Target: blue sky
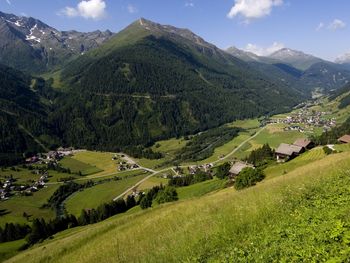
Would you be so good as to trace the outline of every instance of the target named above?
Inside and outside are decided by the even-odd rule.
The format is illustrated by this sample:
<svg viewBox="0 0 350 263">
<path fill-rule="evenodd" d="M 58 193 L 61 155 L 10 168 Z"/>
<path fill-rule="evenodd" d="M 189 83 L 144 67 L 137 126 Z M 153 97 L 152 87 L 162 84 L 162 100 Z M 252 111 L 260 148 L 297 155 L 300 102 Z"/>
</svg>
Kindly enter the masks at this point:
<svg viewBox="0 0 350 263">
<path fill-rule="evenodd" d="M 237 47 L 265 55 L 281 47 L 287 47 L 303 51 L 332 61 L 338 56 L 350 51 L 350 14 L 350 0 L 211 0 L 53 0 L 0 0 L 0 11 L 35 17 L 60 30 L 68 30 L 73 29 L 81 31 L 103 30 L 108 29 L 117 32 L 138 18 L 143 17 L 164 24 L 169 24 L 179 27 L 188 28 L 205 39 L 221 48 L 226 48 L 233 45 Z"/>
</svg>

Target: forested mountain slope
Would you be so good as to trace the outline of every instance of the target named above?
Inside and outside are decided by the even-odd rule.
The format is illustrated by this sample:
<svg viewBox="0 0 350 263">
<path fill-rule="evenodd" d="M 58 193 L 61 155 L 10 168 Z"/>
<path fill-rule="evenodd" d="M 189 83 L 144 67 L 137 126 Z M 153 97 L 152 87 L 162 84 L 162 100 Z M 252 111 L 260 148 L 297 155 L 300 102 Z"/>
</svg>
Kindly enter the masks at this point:
<svg viewBox="0 0 350 263">
<path fill-rule="evenodd" d="M 72 62 L 63 69 L 61 79 L 70 98 L 62 100 L 59 109 L 70 113 L 68 116 L 59 111 L 55 116 L 61 130 L 56 132 L 65 134 L 65 142 L 70 143 L 77 142 L 81 145 L 90 146 L 98 146 L 103 148 L 150 143 L 156 139 L 198 132 L 236 119 L 240 119 L 286 111 L 307 97 L 298 91 L 283 84 L 269 79 L 249 65 L 208 43 L 188 30 L 160 25 L 144 19 L 140 19 L 118 34 L 99 48 L 85 54 Z"/>
<path fill-rule="evenodd" d="M 40 80 L 34 80 L 29 76 L 5 66 L 0 65 L 0 142 L 0 163 L 9 163 L 23 157 L 23 153 L 30 152 L 43 151 L 45 147 L 41 144 L 37 138 L 41 137 L 45 143 L 44 144 L 49 145 L 51 141 L 49 134 L 51 134 L 50 128 L 47 123 L 49 110 L 47 105 L 42 102 L 43 97 L 38 94 L 45 92 L 42 90 L 31 90 L 32 80 L 34 86 L 39 87 L 35 82 Z"/>
</svg>

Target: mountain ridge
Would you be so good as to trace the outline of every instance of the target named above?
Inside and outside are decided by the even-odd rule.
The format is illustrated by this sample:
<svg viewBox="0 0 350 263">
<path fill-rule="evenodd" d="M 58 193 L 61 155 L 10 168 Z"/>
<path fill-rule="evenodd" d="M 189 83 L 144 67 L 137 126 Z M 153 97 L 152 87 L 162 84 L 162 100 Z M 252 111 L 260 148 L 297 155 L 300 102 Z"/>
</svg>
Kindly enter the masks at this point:
<svg viewBox="0 0 350 263">
<path fill-rule="evenodd" d="M 68 31 L 60 31 L 52 27 L 37 19 L 31 17 L 17 16 L 0 12 L 0 62 L 14 68 L 32 73 L 38 73 L 51 70 L 56 67 L 77 56 L 82 54 L 87 51 L 97 47 L 107 40 L 114 34 L 109 31 L 101 32 L 99 30 L 87 33 L 82 33 L 74 30 Z"/>
</svg>

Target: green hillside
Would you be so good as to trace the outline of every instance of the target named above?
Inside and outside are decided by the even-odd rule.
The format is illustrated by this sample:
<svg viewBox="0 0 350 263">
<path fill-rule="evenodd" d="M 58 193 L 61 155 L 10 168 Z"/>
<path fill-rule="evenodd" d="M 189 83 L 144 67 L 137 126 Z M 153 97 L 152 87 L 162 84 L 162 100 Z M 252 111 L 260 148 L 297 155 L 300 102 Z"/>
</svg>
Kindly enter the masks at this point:
<svg viewBox="0 0 350 263">
<path fill-rule="evenodd" d="M 106 262 L 110 261 L 125 262 L 254 262 L 284 261 L 288 262 L 303 261 L 308 262 L 313 260 L 322 261 L 343 262 L 348 258 L 349 214 L 349 177 L 346 171 L 350 169 L 349 152 L 334 154 L 301 166 L 288 173 L 263 182 L 254 187 L 238 192 L 230 188 L 201 198 L 161 206 L 142 212 L 114 217 L 104 222 L 60 234 L 53 240 L 26 251 L 11 259 L 7 262 L 46 262 Z M 42 251 L 50 251 L 49 255 Z"/>
</svg>

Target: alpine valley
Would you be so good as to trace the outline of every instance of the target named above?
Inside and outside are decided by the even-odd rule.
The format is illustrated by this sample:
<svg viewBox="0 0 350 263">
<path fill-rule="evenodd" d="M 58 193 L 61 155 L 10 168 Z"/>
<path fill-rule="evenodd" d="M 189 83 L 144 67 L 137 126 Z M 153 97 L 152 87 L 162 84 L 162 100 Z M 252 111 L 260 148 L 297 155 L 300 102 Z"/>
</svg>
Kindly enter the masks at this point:
<svg viewBox="0 0 350 263">
<path fill-rule="evenodd" d="M 339 65 L 323 61 L 297 51 L 281 50 L 268 58 L 253 56 L 242 51 L 221 50 L 188 30 L 158 24 L 141 18 L 117 34 L 99 31 L 88 33 L 72 31 L 61 32 L 36 19 L 0 13 L 0 34 L 1 92 L 1 150 L 6 156 L 1 162 L 11 162 L 34 150 L 52 149 L 61 145 L 100 150 L 135 152 L 142 155 L 143 148 L 151 145 L 158 140 L 192 134 L 236 120 L 285 112 L 311 96 L 312 91 L 316 88 L 327 91 L 343 86 L 350 77 L 350 72 Z M 27 118 L 21 117 L 24 111 Z"/>
<path fill-rule="evenodd" d="M 233 46 L 226 49 L 220 48 L 188 29 L 160 24 L 141 17 L 118 32 L 96 30 L 92 32 L 61 31 L 35 18 L 0 12 L 0 262 L 199 262 L 349 262 L 350 226 L 350 65 L 349 54 L 343 55 L 333 62 L 286 47 L 268 52 L 253 53 Z M 54 17 L 66 26 L 80 18 L 87 25 L 106 25 L 113 20 L 111 9 L 105 12 L 106 6 L 118 6 L 117 1 L 80 0 L 76 7 L 67 6 Z M 253 27 L 256 19 L 269 15 L 275 7 L 286 13 L 293 9 L 282 1 L 236 0 L 226 19 L 241 15 L 246 18 L 236 32 Z M 322 22 L 316 31 L 319 36 L 344 31 L 347 24 L 336 18 L 329 26 Z M 194 10 L 199 1 L 187 1 L 180 11 Z M 137 15 L 137 8 L 129 4 L 127 8 L 130 17 Z M 60 4 L 53 1 L 48 4 L 40 0 L 47 9 Z M 7 1 L 9 10 L 21 1 Z M 269 28 L 264 34 L 275 33 Z"/>
</svg>

